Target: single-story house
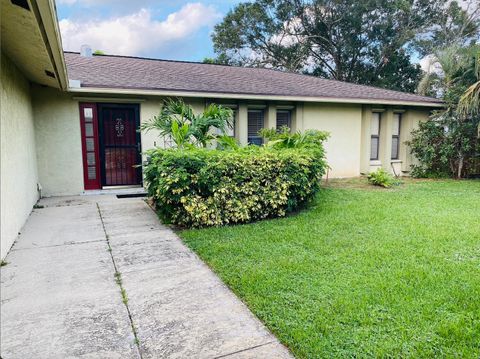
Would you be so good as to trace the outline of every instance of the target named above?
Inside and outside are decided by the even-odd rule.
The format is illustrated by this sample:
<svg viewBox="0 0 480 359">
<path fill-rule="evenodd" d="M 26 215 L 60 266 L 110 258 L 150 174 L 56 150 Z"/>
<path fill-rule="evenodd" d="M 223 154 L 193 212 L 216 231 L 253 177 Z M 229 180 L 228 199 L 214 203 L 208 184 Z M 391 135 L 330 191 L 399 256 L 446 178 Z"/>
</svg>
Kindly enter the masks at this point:
<svg viewBox="0 0 480 359">
<path fill-rule="evenodd" d="M 53 0 L 1 0 L 1 257 L 4 258 L 39 196 L 74 195 L 115 186 L 142 186 L 142 169 L 134 166 L 142 163 L 142 152 L 155 146 L 168 146 L 168 142 L 152 132 L 138 133 L 139 125 L 158 113 L 163 100 L 168 97 L 179 97 L 199 112 L 212 102 L 231 107 L 235 114 L 235 127 L 231 134 L 242 144 L 262 142 L 257 133 L 260 128 L 276 128 L 286 125 L 293 131 L 311 129 L 325 130 L 331 134 L 326 146 L 330 177 L 353 177 L 382 167 L 397 174 L 408 174 L 413 160 L 405 143 L 418 122 L 427 119 L 432 109 L 443 106 L 440 100 L 428 97 L 269 69 L 236 67 L 180 61 L 170 61 L 126 56 L 94 55 L 85 47 L 81 53 L 63 52 Z"/>
</svg>

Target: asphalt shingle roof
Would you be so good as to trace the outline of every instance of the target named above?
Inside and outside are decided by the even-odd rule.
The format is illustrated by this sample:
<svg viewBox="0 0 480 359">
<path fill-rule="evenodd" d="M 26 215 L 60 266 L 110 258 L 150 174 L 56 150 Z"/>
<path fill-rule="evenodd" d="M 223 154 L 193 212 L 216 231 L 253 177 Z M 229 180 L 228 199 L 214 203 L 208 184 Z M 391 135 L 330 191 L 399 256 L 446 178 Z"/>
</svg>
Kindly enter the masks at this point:
<svg viewBox="0 0 480 359">
<path fill-rule="evenodd" d="M 378 100 L 439 104 L 440 100 L 428 97 L 339 81 L 323 79 L 317 77 L 262 68 L 248 68 L 188 62 L 161 60 L 122 56 L 102 55 L 95 55 L 91 57 L 84 57 L 77 53 L 65 52 L 65 58 L 69 79 L 81 81 L 81 87 L 101 88 L 199 92 L 254 95 L 265 95 L 352 99 Z"/>
</svg>

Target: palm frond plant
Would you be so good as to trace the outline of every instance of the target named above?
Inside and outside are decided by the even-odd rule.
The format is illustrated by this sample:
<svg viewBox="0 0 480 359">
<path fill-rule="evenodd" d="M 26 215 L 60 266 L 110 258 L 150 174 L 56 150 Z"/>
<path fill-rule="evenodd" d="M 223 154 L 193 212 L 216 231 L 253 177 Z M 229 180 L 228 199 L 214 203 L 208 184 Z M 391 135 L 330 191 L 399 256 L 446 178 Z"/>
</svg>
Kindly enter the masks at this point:
<svg viewBox="0 0 480 359">
<path fill-rule="evenodd" d="M 474 55 L 475 59 L 475 75 L 478 81 L 472 84 L 466 91 L 461 98 L 459 104 L 459 111 L 462 115 L 466 116 L 469 114 L 476 115 L 480 115 L 480 48 L 477 48 Z"/>
<path fill-rule="evenodd" d="M 139 128 L 143 131 L 158 130 L 160 136 L 172 136 L 172 126 L 175 121 L 180 128 L 186 123 L 190 124 L 193 120 L 194 116 L 192 109 L 181 100 L 176 100 L 167 98 L 164 102 L 161 110 L 158 116 L 154 116 L 148 121 L 142 124 Z"/>
<path fill-rule="evenodd" d="M 303 132 L 298 131 L 294 133 L 291 133 L 289 127 L 283 127 L 278 131 L 271 129 L 263 129 L 259 131 L 260 136 L 267 140 L 265 144 L 266 147 L 271 147 L 280 149 L 287 148 L 313 148 L 320 147 L 328 137 L 329 133 L 317 130 L 307 130 Z"/>
<path fill-rule="evenodd" d="M 209 105 L 201 114 L 195 115 L 194 110 L 181 99 L 172 99 L 168 98 L 164 102 L 160 113 L 141 125 L 140 129 L 147 132 L 153 130 L 158 131 L 160 136 L 164 137 L 171 138 L 178 148 L 185 148 L 188 144 L 201 147 L 207 147 L 217 136 L 218 131 L 222 136 L 229 128 L 233 128 L 233 113 L 231 109 L 214 104 Z"/>
<path fill-rule="evenodd" d="M 194 118 L 191 128 L 191 133 L 197 143 L 201 147 L 207 147 L 208 144 L 217 137 L 217 133 L 212 133 L 212 129 L 218 130 L 221 134 L 225 134 L 228 128 L 232 128 L 233 124 L 233 113 L 231 109 L 214 104 L 210 104 L 204 111 L 203 113 Z"/>
<path fill-rule="evenodd" d="M 183 148 L 188 147 L 188 145 L 192 146 L 191 145 L 189 141 L 190 135 L 190 126 L 188 123 L 184 123 L 181 125 L 177 122 L 173 121 L 172 124 L 171 130 L 171 134 L 170 136 L 174 143 L 176 144 L 177 148 Z"/>
<path fill-rule="evenodd" d="M 437 50 L 435 54 L 430 56 L 428 68 L 418 85 L 417 92 L 422 95 L 429 95 L 439 97 L 444 97 L 453 88 L 458 84 L 463 82 L 465 78 L 470 75 L 471 65 L 470 50 L 455 46 L 450 47 Z"/>
</svg>

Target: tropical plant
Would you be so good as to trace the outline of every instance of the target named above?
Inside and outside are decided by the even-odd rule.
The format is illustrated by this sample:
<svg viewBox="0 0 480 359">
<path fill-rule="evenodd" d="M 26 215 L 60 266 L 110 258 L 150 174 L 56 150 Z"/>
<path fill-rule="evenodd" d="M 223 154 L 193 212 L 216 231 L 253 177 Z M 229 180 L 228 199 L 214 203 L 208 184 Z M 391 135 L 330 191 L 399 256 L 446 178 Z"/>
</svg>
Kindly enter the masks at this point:
<svg viewBox="0 0 480 359">
<path fill-rule="evenodd" d="M 465 93 L 468 86 L 475 81 L 475 58 L 476 52 L 480 49 L 478 46 L 464 47 L 454 45 L 450 47 L 438 49 L 431 55 L 428 68 L 418 86 L 417 92 L 422 95 L 427 95 L 441 98 L 445 100 L 449 106 L 457 107 L 460 97 Z"/>
<path fill-rule="evenodd" d="M 382 168 L 380 168 L 373 172 L 369 173 L 367 178 L 368 178 L 369 183 L 373 184 L 374 185 L 383 187 L 388 188 L 399 183 L 393 178 L 394 177 Z"/>
<path fill-rule="evenodd" d="M 164 102 L 159 115 L 142 124 L 141 129 L 144 131 L 157 130 L 162 137 L 171 138 L 177 147 L 182 148 L 189 145 L 203 147 L 207 147 L 212 141 L 218 137 L 217 131 L 224 135 L 228 129 L 233 127 L 233 113 L 231 109 L 215 104 L 211 104 L 200 114 L 196 115 L 191 107 L 184 103 L 183 99 L 173 99 L 167 98 Z"/>
<path fill-rule="evenodd" d="M 480 114 L 478 110 L 478 67 L 479 46 L 472 46 L 465 48 L 454 46 L 435 53 L 436 71 L 426 74 L 421 83 L 421 92 L 436 95 L 444 99 L 446 105 L 445 109 L 435 111 L 428 121 L 420 124 L 418 129 L 412 132 L 412 139 L 409 143 L 412 152 L 420 163 L 412 166 L 412 175 L 417 176 L 435 177 L 448 175 L 458 178 L 463 177 L 473 172 L 479 158 L 480 150 L 479 134 Z"/>
<path fill-rule="evenodd" d="M 303 132 L 298 131 L 294 133 L 291 133 L 289 127 L 283 127 L 279 130 L 273 129 L 263 129 L 259 131 L 260 136 L 267 140 L 265 144 L 266 147 L 271 147 L 279 149 L 290 148 L 312 148 L 321 147 L 325 141 L 329 136 L 328 132 L 316 130 L 307 130 Z"/>
<path fill-rule="evenodd" d="M 460 99 L 459 108 L 460 113 L 465 116 L 472 115 L 480 115 L 480 47 L 475 48 L 475 74 L 477 81 L 469 87 Z"/>
<path fill-rule="evenodd" d="M 217 149 L 222 150 L 237 150 L 241 147 L 240 146 L 235 138 L 227 135 L 221 135 L 216 138 L 217 145 Z"/>
<path fill-rule="evenodd" d="M 189 140 L 190 136 L 190 125 L 187 123 L 179 124 L 179 122 L 178 122 L 173 121 L 171 125 L 171 134 L 170 136 L 171 138 L 178 148 L 182 148 L 186 147 L 190 144 Z"/>
</svg>

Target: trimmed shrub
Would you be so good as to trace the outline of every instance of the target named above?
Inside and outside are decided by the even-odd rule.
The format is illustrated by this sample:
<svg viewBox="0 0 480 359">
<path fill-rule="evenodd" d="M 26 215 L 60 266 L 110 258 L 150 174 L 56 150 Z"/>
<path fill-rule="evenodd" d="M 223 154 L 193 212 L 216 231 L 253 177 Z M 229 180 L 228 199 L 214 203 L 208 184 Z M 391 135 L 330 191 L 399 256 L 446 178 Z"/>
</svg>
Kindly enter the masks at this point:
<svg viewBox="0 0 480 359">
<path fill-rule="evenodd" d="M 393 178 L 394 177 L 382 168 L 380 168 L 373 172 L 369 173 L 367 178 L 368 178 L 369 183 L 373 184 L 374 185 L 383 187 L 388 188 L 394 185 L 398 184 L 398 182 Z"/>
<path fill-rule="evenodd" d="M 233 151 L 199 149 L 180 150 L 176 149 L 156 149 L 149 152 L 149 160 L 145 170 L 145 177 L 149 194 L 153 198 L 160 216 L 169 223 L 189 227 L 217 226 L 229 224 L 244 223 L 266 218 L 282 216 L 301 207 L 318 191 L 321 178 L 327 167 L 322 146 L 312 149 L 288 149 L 276 150 L 263 147 L 250 146 Z"/>
</svg>

